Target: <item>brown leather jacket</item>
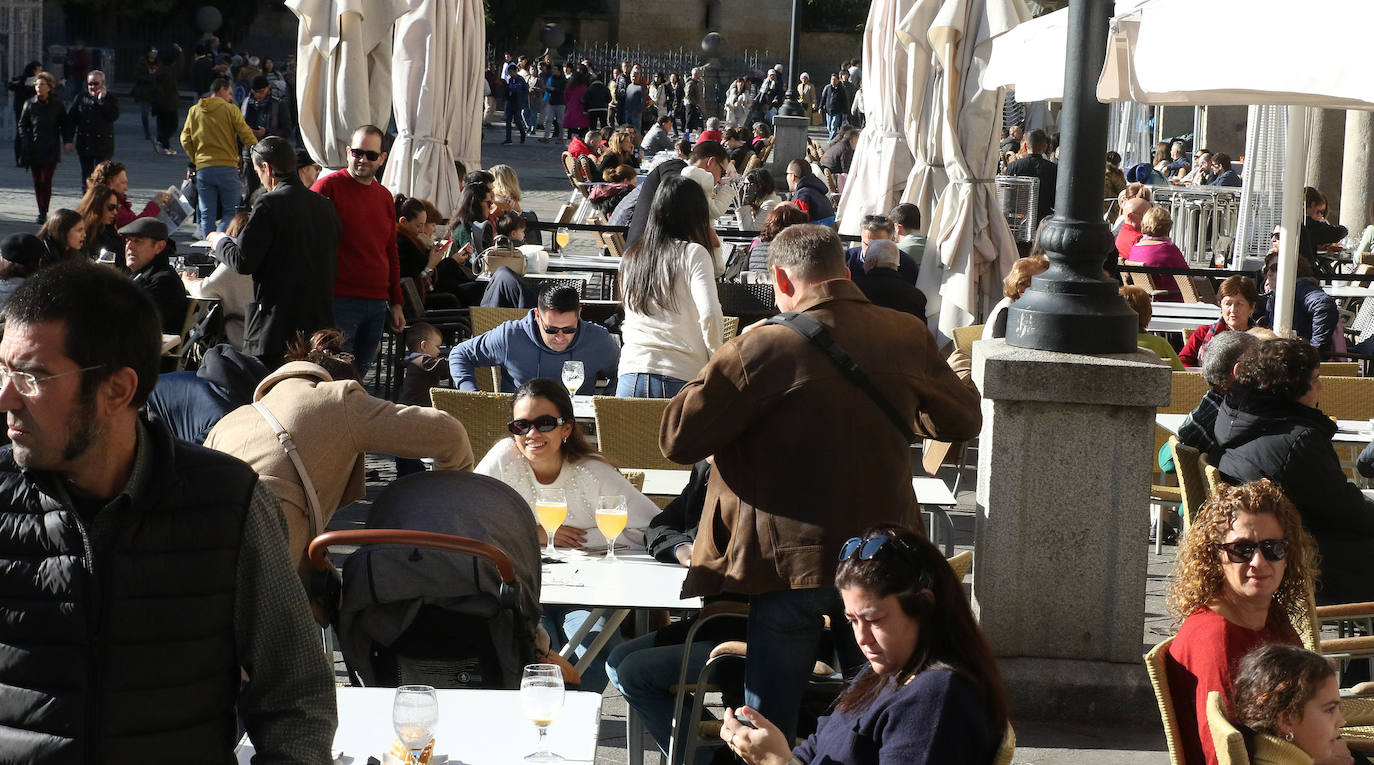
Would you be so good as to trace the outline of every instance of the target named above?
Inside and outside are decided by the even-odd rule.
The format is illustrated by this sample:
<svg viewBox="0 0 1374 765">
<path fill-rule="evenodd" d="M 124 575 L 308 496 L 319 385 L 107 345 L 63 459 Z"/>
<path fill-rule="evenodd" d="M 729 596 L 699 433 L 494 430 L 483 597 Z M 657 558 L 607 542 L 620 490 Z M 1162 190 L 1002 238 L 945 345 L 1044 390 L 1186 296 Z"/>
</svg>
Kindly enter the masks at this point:
<svg viewBox="0 0 1374 765">
<path fill-rule="evenodd" d="M 792 329 L 765 324 L 742 335 L 720 348 L 702 372 L 673 399 L 664 415 L 659 443 L 666 457 L 685 464 L 716 457 L 683 596 L 726 592 L 749 594 L 831 586 L 841 543 L 870 525 L 883 522 L 914 522 L 919 516 L 911 481 L 909 450 L 902 435 L 871 399 L 843 375 L 829 357 Z M 797 306 L 829 327 L 834 338 L 900 412 L 910 412 L 917 434 L 953 442 L 973 439 L 981 427 L 980 396 L 952 373 L 922 321 L 910 315 L 872 305 L 849 279 L 835 279 L 816 286 L 814 299 Z"/>
</svg>

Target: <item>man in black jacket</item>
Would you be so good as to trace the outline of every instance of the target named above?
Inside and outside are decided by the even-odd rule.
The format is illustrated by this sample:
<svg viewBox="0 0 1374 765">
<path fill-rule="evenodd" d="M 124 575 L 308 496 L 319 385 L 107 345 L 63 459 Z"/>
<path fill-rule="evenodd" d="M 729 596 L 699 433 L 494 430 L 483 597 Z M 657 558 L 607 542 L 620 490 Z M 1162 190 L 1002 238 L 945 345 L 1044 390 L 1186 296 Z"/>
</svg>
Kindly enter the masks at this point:
<svg viewBox="0 0 1374 765">
<path fill-rule="evenodd" d="M 238 241 L 220 234 L 211 234 L 216 258 L 239 273 L 253 275 L 255 300 L 245 327 L 244 351 L 261 359 L 269 370 L 278 367 L 287 344 L 301 331 L 308 335 L 316 330 L 333 326 L 333 290 L 341 225 L 332 202 L 302 186 L 296 172 L 296 153 L 285 139 L 273 136 L 261 140 L 250 154 L 254 170 L 267 191 L 259 199 Z"/>
<path fill-rule="evenodd" d="M 189 299 L 180 277 L 170 264 L 170 257 L 175 251 L 175 244 L 170 240 L 166 225 L 160 220 L 153 218 L 139 218 L 117 231 L 125 240 L 125 263 L 131 273 L 133 281 L 149 294 L 157 308 L 162 320 L 162 333 L 180 335 L 186 322 Z"/>
<path fill-rule="evenodd" d="M 1039 179 L 1036 218 L 1037 223 L 1053 212 L 1057 178 L 1057 165 L 1044 156 L 1049 147 L 1049 138 L 1043 130 L 1035 129 L 1026 134 L 1027 155 L 1013 162 L 1007 167 L 1006 175 L 1013 176 L 1034 177 Z"/>
<path fill-rule="evenodd" d="M 116 96 L 106 89 L 104 72 L 94 69 L 86 75 L 86 90 L 76 96 L 69 111 L 69 118 L 64 129 L 64 139 L 67 152 L 76 151 L 81 169 L 82 192 L 84 193 L 87 181 L 96 165 L 113 157 L 115 148 L 113 126 L 120 113 Z"/>
<path fill-rule="evenodd" d="M 828 225 L 834 223 L 835 213 L 834 205 L 829 198 L 829 190 L 824 182 L 813 173 L 808 162 L 795 158 L 787 166 L 787 181 L 792 193 L 791 200 L 808 213 L 809 223 Z"/>
<path fill-rule="evenodd" d="M 647 223 L 654 196 L 663 178 L 678 175 L 689 165 L 706 170 L 711 173 L 718 187 L 718 196 L 722 202 L 725 196 L 733 198 L 733 189 L 720 188 L 720 181 L 724 177 L 729 160 L 728 155 L 720 143 L 712 141 L 700 141 L 693 147 L 686 161 L 675 158 L 661 162 L 639 182 L 640 191 L 626 238 L 627 246 L 634 244 L 642 234 Z M 717 200 L 708 194 L 708 202 L 712 204 L 714 210 Z"/>
<path fill-rule="evenodd" d="M 869 300 L 876 305 L 908 313 L 925 321 L 927 300 L 923 293 L 898 272 L 900 253 L 895 243 L 885 238 L 871 242 L 862 254 L 862 272 L 851 273 L 851 278 Z"/>
</svg>

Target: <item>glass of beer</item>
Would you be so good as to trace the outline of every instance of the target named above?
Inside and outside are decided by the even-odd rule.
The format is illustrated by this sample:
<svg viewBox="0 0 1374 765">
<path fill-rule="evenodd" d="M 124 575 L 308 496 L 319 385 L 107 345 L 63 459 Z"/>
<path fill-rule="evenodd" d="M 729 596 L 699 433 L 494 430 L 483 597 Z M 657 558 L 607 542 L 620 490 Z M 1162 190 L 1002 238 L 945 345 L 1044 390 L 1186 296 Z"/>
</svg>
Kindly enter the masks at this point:
<svg viewBox="0 0 1374 765">
<path fill-rule="evenodd" d="M 597 527 L 607 539 L 608 547 L 606 558 L 611 561 L 615 561 L 615 539 L 625 530 L 628 520 L 626 497 L 621 495 L 600 496 L 595 516 Z"/>
<path fill-rule="evenodd" d="M 539 751 L 524 757 L 527 762 L 561 762 L 562 758 L 550 750 L 546 742 L 547 729 L 561 710 L 564 702 L 564 684 L 561 670 L 557 665 L 545 664 L 531 664 L 524 668 L 520 691 L 521 704 L 525 714 L 535 723 L 539 733 Z"/>
<path fill-rule="evenodd" d="M 563 488 L 540 487 L 535 489 L 535 513 L 539 524 L 546 532 L 548 541 L 546 553 L 550 556 L 555 554 L 554 542 L 555 533 L 565 520 L 568 512 L 566 497 Z"/>
<path fill-rule="evenodd" d="M 558 228 L 556 231 L 555 238 L 559 251 L 560 251 L 568 245 L 570 241 L 570 230 L 567 228 Z"/>
</svg>

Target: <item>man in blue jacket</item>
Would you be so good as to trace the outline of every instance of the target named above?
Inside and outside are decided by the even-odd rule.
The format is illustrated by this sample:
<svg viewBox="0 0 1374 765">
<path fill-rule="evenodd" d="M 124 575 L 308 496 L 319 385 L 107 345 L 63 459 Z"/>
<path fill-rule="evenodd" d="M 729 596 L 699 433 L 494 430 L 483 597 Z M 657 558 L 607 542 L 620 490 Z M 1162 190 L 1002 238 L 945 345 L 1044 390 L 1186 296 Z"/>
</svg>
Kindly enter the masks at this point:
<svg viewBox="0 0 1374 765">
<path fill-rule="evenodd" d="M 584 362 L 584 382 L 577 392 L 580 396 L 593 394 L 598 379 L 617 380 L 619 348 L 605 327 L 580 319 L 580 299 L 575 288 L 563 286 L 545 290 L 540 295 L 535 309 L 521 319 L 504 323 L 490 331 L 461 343 L 450 352 L 449 363 L 455 385 L 461 390 L 477 391 L 476 367 L 502 366 L 501 392 L 512 392 L 529 380 L 537 378 L 561 379 L 564 361 L 575 360 Z"/>
</svg>

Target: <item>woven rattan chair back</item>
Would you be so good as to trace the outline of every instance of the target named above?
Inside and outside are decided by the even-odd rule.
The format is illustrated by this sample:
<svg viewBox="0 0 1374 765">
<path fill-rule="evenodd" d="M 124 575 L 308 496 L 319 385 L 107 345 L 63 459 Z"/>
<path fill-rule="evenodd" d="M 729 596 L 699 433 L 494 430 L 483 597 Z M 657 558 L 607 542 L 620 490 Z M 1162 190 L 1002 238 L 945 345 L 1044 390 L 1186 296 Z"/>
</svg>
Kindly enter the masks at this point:
<svg viewBox="0 0 1374 765">
<path fill-rule="evenodd" d="M 1180 443 L 1176 436 L 1171 436 L 1168 441 L 1173 454 L 1173 460 L 1181 491 L 1180 513 L 1184 535 L 1188 532 L 1192 521 L 1209 495 L 1206 483 L 1199 460 L 1201 455 L 1197 449 Z"/>
<path fill-rule="evenodd" d="M 1217 759 L 1218 765 L 1250 765 L 1250 759 L 1245 744 L 1243 735 L 1227 717 L 1220 692 L 1212 691 L 1208 693 L 1206 704 L 1206 714 Z"/>
<path fill-rule="evenodd" d="M 723 319 L 723 342 L 727 342 L 738 335 L 739 325 L 739 318 L 734 316 L 725 316 Z"/>
<path fill-rule="evenodd" d="M 685 467 L 664 457 L 659 447 L 659 435 L 663 413 L 670 399 L 631 398 L 595 396 L 593 400 L 599 451 L 615 466 L 631 470 L 654 469 L 668 469 L 680 470 Z"/>
<path fill-rule="evenodd" d="M 1323 391 L 1320 398 L 1320 409 L 1325 414 L 1338 419 L 1353 420 L 1368 420 L 1374 417 L 1374 378 L 1364 377 L 1330 377 L 1323 380 Z"/>
<path fill-rule="evenodd" d="M 1360 364 L 1359 362 L 1320 362 L 1320 369 L 1322 377 L 1358 377 Z"/>
<path fill-rule="evenodd" d="M 464 425 L 474 454 L 479 461 L 491 448 L 503 439 L 511 437 L 507 424 L 510 420 L 513 394 L 463 391 L 443 388 L 433 388 L 430 392 L 432 402 L 435 407 L 455 417 Z"/>
<path fill-rule="evenodd" d="M 1174 637 L 1169 637 L 1159 643 L 1146 654 L 1144 658 L 1148 676 L 1155 694 L 1165 734 L 1166 746 L 1170 759 L 1171 765 L 1186 765 L 1180 744 L 1179 721 L 1175 715 L 1166 672 L 1165 665 L 1168 648 Z"/>
</svg>

